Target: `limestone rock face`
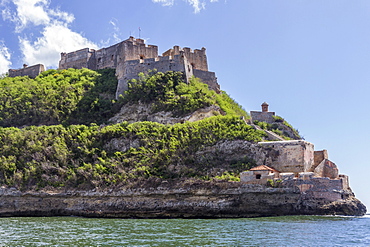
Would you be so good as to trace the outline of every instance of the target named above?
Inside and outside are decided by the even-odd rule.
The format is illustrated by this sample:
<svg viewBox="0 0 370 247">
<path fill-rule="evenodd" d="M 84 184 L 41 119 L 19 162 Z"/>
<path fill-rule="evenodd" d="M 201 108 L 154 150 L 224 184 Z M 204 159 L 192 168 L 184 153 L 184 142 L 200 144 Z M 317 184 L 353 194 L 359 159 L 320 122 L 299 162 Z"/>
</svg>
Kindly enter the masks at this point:
<svg viewBox="0 0 370 247">
<path fill-rule="evenodd" d="M 146 104 L 138 102 L 138 103 L 122 107 L 119 113 L 112 117 L 109 121 L 114 124 L 119 123 L 126 121 L 130 123 L 142 121 L 150 121 L 159 123 L 164 124 L 169 124 L 182 123 L 186 121 L 194 122 L 212 116 L 219 115 L 223 113 L 221 109 L 217 106 L 213 105 L 205 108 L 200 109 L 186 116 L 182 117 L 173 117 L 173 112 L 167 112 L 163 111 L 159 112 L 154 112 L 151 104 Z"/>
<path fill-rule="evenodd" d="M 195 218 L 250 217 L 306 214 L 307 215 L 364 215 L 367 208 L 348 191 L 339 192 L 347 199 L 332 201 L 328 199 L 301 194 L 299 187 L 271 188 L 261 185 L 248 185 L 237 182 L 211 182 L 199 181 L 171 183 L 163 181 L 148 187 L 121 188 L 116 190 L 100 191 L 28 192 L 21 192 L 17 190 L 4 188 L 0 189 L 0 217 L 19 216 L 70 216 L 136 218 Z"/>
</svg>

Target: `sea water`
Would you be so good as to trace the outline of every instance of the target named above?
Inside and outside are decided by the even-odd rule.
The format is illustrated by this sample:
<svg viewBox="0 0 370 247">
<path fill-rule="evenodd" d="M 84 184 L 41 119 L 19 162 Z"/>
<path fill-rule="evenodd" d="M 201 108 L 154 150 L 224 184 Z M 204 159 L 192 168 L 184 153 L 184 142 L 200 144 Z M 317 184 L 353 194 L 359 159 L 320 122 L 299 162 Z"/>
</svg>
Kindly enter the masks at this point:
<svg viewBox="0 0 370 247">
<path fill-rule="evenodd" d="M 110 246 L 370 246 L 370 215 L 362 217 L 308 216 L 297 216 L 230 219 L 103 219 L 74 217 L 8 218 L 0 218 L 0 246 Z"/>
</svg>

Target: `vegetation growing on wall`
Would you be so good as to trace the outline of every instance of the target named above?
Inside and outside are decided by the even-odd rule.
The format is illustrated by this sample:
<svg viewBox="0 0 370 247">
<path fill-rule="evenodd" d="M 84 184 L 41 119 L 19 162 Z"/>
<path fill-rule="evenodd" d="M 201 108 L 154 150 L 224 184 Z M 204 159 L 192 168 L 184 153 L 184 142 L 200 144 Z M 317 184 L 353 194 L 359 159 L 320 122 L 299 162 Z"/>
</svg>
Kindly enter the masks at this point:
<svg viewBox="0 0 370 247">
<path fill-rule="evenodd" d="M 261 141 L 265 133 L 248 126 L 239 117 L 217 116 L 197 122 L 171 125 L 164 125 L 152 122 L 123 123 L 104 127 L 79 125 L 73 125 L 66 127 L 61 125 L 19 128 L 0 128 L 0 183 L 21 188 L 40 188 L 48 185 L 56 187 L 79 187 L 90 188 L 124 184 L 132 180 L 152 177 L 166 179 L 178 178 L 225 179 L 235 180 L 240 172 L 249 168 L 253 165 L 253 161 L 247 159 L 245 163 L 238 162 L 230 163 L 220 161 L 219 169 L 214 170 L 218 165 L 201 163 L 195 153 L 205 147 L 212 146 L 223 140 L 245 140 L 253 142 Z"/>
</svg>

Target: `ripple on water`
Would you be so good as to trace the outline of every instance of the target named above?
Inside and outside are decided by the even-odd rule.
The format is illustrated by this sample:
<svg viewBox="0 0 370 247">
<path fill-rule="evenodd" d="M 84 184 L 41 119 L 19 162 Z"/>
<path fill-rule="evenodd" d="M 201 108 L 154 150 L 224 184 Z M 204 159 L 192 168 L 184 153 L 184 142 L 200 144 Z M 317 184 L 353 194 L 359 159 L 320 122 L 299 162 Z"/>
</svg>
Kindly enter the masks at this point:
<svg viewBox="0 0 370 247">
<path fill-rule="evenodd" d="M 334 217 L 312 216 L 299 216 L 241 219 L 95 219 L 72 217 L 26 218 L 0 218 L 0 246 L 259 246 L 263 245 L 280 246 L 339 246 L 370 246 L 370 216 L 362 217 Z"/>
</svg>

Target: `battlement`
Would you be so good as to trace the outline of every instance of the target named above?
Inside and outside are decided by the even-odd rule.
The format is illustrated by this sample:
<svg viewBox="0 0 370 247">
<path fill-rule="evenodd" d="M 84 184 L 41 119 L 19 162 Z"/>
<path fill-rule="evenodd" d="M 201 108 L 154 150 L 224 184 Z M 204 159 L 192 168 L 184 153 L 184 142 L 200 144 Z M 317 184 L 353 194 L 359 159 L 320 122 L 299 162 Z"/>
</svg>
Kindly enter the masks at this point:
<svg viewBox="0 0 370 247">
<path fill-rule="evenodd" d="M 43 64 L 39 64 L 31 66 L 24 64 L 22 69 L 9 69 L 8 74 L 9 72 L 9 77 L 24 76 L 29 76 L 30 78 L 34 78 L 36 77 L 45 70 L 45 68 Z"/>
<path fill-rule="evenodd" d="M 184 73 L 187 81 L 194 75 L 198 77 L 212 89 L 219 93 L 219 86 L 214 72 L 209 72 L 208 69 L 207 59 L 204 47 L 201 49 L 192 50 L 186 47 L 182 48 L 175 46 L 162 54 L 162 56 L 158 56 L 158 47 L 155 45 L 147 45 L 143 39 L 138 39 L 131 36 L 128 39 L 109 47 L 96 50 L 85 48 L 69 53 L 61 52 L 61 59 L 59 63 L 59 69 L 77 68 L 75 69 L 87 68 L 95 70 L 99 69 L 110 68 L 116 69 L 116 75 L 119 81 L 116 93 L 117 97 L 127 89 L 128 80 L 137 78 L 138 73 L 156 69 L 159 72 L 176 71 L 180 71 Z"/>
<path fill-rule="evenodd" d="M 174 47 L 168 50 L 162 54 L 163 57 L 170 56 L 182 55 L 186 56 L 186 57 L 193 68 L 194 69 L 205 71 L 208 71 L 208 67 L 206 53 L 206 49 L 203 47 L 201 50 L 197 49 L 193 51 L 193 50 L 187 47 L 182 48 L 178 46 L 174 46 Z"/>
<path fill-rule="evenodd" d="M 159 48 L 155 45 L 153 45 L 147 44 L 145 42 L 145 40 L 139 38 L 137 39 L 131 36 L 126 40 L 122 42 L 131 42 L 133 46 L 140 46 L 148 48 Z"/>
</svg>

